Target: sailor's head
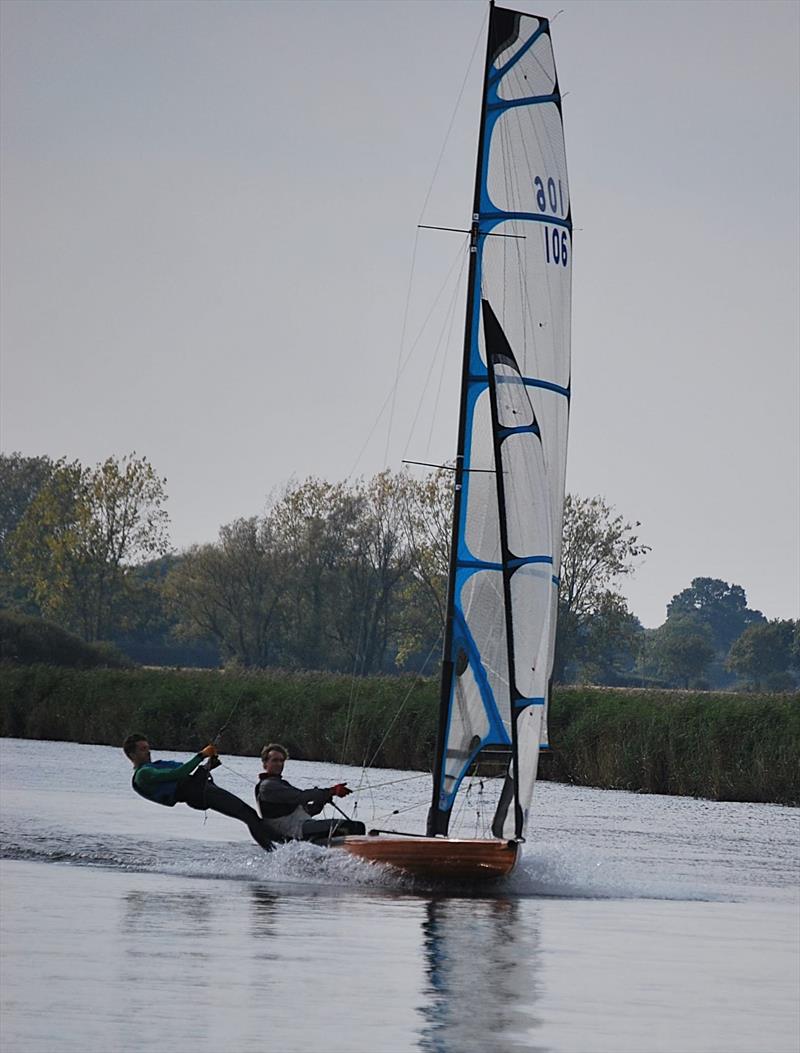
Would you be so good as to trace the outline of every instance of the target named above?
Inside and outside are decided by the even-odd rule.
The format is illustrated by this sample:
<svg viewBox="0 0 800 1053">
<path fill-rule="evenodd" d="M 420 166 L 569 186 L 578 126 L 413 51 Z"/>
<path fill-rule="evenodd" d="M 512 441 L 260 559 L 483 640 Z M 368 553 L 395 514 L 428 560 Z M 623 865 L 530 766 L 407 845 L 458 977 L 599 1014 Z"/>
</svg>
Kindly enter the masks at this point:
<svg viewBox="0 0 800 1053">
<path fill-rule="evenodd" d="M 147 738 L 143 735 L 135 733 L 128 736 L 123 743 L 123 749 L 125 753 L 134 765 L 138 766 L 142 764 L 149 763 L 151 759 L 150 748 Z"/>
<path fill-rule="evenodd" d="M 261 757 L 264 769 L 267 774 L 274 775 L 280 775 L 283 769 L 284 764 L 289 755 L 287 749 L 282 745 L 275 743 L 271 743 L 263 748 L 261 752 Z"/>
</svg>

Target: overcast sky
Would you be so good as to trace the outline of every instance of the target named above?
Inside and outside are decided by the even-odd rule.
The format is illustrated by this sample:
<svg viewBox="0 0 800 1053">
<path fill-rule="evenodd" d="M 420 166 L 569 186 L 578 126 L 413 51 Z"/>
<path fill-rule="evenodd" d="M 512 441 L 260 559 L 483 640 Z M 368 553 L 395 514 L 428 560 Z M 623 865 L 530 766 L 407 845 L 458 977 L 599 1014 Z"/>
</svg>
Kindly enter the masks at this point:
<svg viewBox="0 0 800 1053">
<path fill-rule="evenodd" d="M 221 523 L 263 511 L 268 495 L 292 478 L 369 475 L 402 459 L 445 461 L 454 456 L 463 300 L 461 236 L 415 229 L 418 222 L 464 227 L 470 215 L 486 5 L 480 0 L 245 2 L 4 2 L 2 17 L 2 450 L 95 462 L 135 450 L 166 476 L 174 547 L 213 540 Z M 648 627 L 662 623 L 669 599 L 700 575 L 744 585 L 750 605 L 773 617 L 799 617 L 798 53 L 800 5 L 794 2 L 523 2 L 518 8 L 551 17 L 562 92 L 574 222 L 573 392 L 568 487 L 581 495 L 601 494 L 640 529 L 653 551 L 624 589 L 632 609 Z M 405 364 L 392 399 L 401 348 Z"/>
</svg>

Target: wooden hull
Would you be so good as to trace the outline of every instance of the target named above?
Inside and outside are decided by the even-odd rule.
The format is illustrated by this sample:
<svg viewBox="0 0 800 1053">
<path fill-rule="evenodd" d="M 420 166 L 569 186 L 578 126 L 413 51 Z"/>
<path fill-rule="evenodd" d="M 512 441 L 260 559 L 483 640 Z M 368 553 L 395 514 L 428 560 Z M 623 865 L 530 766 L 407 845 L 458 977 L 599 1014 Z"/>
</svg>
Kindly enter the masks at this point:
<svg viewBox="0 0 800 1053">
<path fill-rule="evenodd" d="M 386 864 L 410 875 L 438 881 L 454 880 L 470 882 L 498 879 L 511 873 L 517 861 L 518 845 L 514 842 L 495 839 L 490 840 L 379 835 L 375 836 L 348 836 L 333 842 L 332 847 L 340 847 L 350 854 L 374 863 Z"/>
</svg>

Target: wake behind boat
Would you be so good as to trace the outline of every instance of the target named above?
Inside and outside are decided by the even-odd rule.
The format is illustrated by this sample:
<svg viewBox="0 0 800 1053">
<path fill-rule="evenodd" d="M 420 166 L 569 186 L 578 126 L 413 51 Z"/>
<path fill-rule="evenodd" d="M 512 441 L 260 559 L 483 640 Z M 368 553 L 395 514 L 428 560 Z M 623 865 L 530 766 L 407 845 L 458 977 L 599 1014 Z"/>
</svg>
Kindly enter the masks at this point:
<svg viewBox="0 0 800 1053">
<path fill-rule="evenodd" d="M 474 880 L 502 877 L 515 866 L 531 809 L 540 749 L 547 748 L 547 711 L 555 645 L 570 392 L 570 324 L 572 229 L 559 89 L 548 20 L 490 5 L 472 220 L 448 596 L 436 757 L 426 835 L 412 836 L 390 832 L 337 838 L 331 844 L 361 858 L 427 877 Z M 465 775 L 488 754 L 508 758 L 503 789 L 492 823 L 493 839 L 460 839 L 448 837 L 451 814 Z"/>
</svg>

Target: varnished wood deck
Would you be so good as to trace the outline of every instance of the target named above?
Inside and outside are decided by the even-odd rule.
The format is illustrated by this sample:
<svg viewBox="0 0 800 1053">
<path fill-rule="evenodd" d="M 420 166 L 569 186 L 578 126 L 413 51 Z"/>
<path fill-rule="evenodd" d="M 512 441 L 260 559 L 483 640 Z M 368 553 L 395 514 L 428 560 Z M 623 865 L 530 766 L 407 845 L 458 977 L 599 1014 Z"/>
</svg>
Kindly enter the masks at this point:
<svg viewBox="0 0 800 1053">
<path fill-rule="evenodd" d="M 437 838 L 380 835 L 376 836 L 346 836 L 337 845 L 351 854 L 371 862 L 389 865 L 409 874 L 435 880 L 480 881 L 501 878 L 512 871 L 517 860 L 518 844 L 503 840 Z"/>
</svg>

